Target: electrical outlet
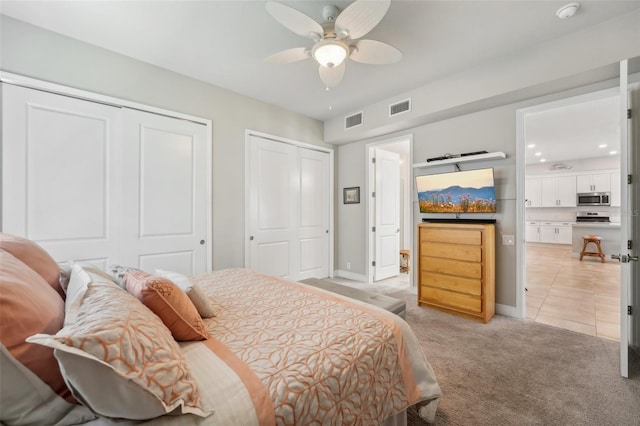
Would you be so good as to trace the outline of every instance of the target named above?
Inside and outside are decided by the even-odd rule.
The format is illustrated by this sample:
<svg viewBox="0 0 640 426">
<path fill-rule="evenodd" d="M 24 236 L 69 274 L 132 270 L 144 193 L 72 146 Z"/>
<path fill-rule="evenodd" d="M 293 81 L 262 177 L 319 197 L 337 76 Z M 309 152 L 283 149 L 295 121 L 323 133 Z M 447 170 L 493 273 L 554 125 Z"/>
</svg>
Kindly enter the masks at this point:
<svg viewBox="0 0 640 426">
<path fill-rule="evenodd" d="M 503 245 L 508 245 L 513 246 L 514 244 L 514 235 L 503 235 L 502 237 L 502 241 Z"/>
<path fill-rule="evenodd" d="M 349 262 L 347 262 L 346 265 L 347 270 L 350 270 L 351 268 L 351 263 Z"/>
</svg>

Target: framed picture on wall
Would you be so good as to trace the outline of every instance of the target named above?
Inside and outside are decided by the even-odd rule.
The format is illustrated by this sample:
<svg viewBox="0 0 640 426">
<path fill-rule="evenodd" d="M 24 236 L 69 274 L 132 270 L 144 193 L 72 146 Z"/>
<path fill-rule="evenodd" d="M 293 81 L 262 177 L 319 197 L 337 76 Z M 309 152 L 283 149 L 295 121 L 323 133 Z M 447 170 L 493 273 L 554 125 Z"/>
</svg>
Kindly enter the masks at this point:
<svg viewBox="0 0 640 426">
<path fill-rule="evenodd" d="M 343 194 L 344 204 L 355 204 L 360 203 L 360 187 L 351 187 L 347 188 L 343 188 Z"/>
</svg>

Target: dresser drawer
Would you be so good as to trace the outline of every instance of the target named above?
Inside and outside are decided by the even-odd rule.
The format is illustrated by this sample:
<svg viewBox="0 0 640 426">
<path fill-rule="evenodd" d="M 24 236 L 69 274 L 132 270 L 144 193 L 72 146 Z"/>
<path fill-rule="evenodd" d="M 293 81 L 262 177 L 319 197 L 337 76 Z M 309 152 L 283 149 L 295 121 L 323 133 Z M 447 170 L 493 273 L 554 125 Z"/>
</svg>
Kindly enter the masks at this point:
<svg viewBox="0 0 640 426">
<path fill-rule="evenodd" d="M 461 260 L 469 262 L 482 262 L 482 246 L 477 246 L 448 244 L 420 241 L 420 252 L 421 256 L 435 257 L 456 260 Z"/>
<path fill-rule="evenodd" d="M 424 228 L 420 230 L 420 241 L 443 242 L 454 244 L 461 244 L 478 246 L 482 245 L 482 231 L 475 229 L 436 228 Z"/>
<path fill-rule="evenodd" d="M 451 290 L 462 293 L 478 296 L 480 296 L 482 291 L 482 284 L 481 280 L 477 279 L 464 278 L 425 271 L 420 271 L 420 282 L 422 286 L 433 287 L 447 290 Z"/>
<path fill-rule="evenodd" d="M 421 290 L 422 299 L 427 302 L 438 306 L 476 313 L 482 312 L 482 303 L 480 298 L 459 293 L 451 292 L 444 290 L 423 287 Z"/>
<path fill-rule="evenodd" d="M 442 258 L 422 256 L 420 266 L 422 271 L 426 271 L 457 276 L 480 279 L 482 278 L 482 263 L 446 259 Z"/>
</svg>

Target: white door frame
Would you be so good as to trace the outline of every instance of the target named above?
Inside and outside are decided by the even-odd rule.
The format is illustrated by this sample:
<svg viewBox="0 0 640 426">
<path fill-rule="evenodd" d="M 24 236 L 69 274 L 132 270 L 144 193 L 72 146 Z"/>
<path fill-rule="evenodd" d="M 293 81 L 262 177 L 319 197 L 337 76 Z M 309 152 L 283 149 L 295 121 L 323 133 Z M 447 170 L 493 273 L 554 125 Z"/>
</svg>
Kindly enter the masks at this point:
<svg viewBox="0 0 640 426">
<path fill-rule="evenodd" d="M 333 277 L 334 263 L 334 154 L 333 149 L 294 140 L 261 132 L 249 129 L 245 129 L 245 212 L 244 219 L 245 225 L 244 248 L 244 266 L 249 265 L 250 255 L 250 248 L 249 239 L 251 235 L 250 222 L 250 213 L 248 207 L 250 204 L 250 173 L 249 169 L 250 163 L 250 137 L 254 136 L 292 145 L 301 148 L 309 149 L 327 153 L 329 154 L 329 240 L 328 244 L 329 256 L 328 255 L 329 263 L 329 277 Z"/>
<path fill-rule="evenodd" d="M 410 167 L 413 163 L 413 134 L 404 135 L 371 143 L 365 145 L 366 177 L 364 195 L 365 204 L 366 218 L 366 240 L 365 281 L 369 283 L 373 281 L 374 271 L 372 264 L 374 258 L 375 236 L 371 230 L 374 223 L 375 205 L 372 200 L 372 190 L 375 186 L 375 175 L 372 160 L 374 156 L 375 148 L 383 148 L 384 145 L 389 145 L 401 142 L 408 143 L 409 160 L 407 182 L 413 182 L 412 168 Z M 413 226 L 414 221 L 413 216 L 412 204 L 413 195 L 410 197 L 405 197 L 405 211 L 411 211 L 409 221 L 405 220 L 404 226 Z M 414 232 L 409 232 L 409 243 L 404 245 L 408 247 L 413 247 L 414 236 Z M 411 266 L 415 261 L 415 256 L 410 256 Z M 413 286 L 412 274 L 409 273 L 411 286 Z M 411 183 L 411 195 L 415 186 Z"/>
<path fill-rule="evenodd" d="M 525 188 L 525 175 L 526 169 L 525 158 L 526 154 L 525 125 L 526 116 L 530 114 L 571 105 L 619 95 L 619 87 L 614 87 L 609 89 L 599 90 L 582 95 L 568 97 L 554 101 L 546 102 L 522 109 L 516 110 L 516 170 L 517 184 L 516 188 L 521 189 Z M 517 258 L 516 316 L 522 319 L 526 318 L 526 240 L 525 236 L 526 222 L 525 195 L 523 190 L 518 190 L 516 200 L 516 225 Z"/>
<path fill-rule="evenodd" d="M 204 118 L 181 113 L 134 102 L 54 83 L 44 81 L 0 70 L 0 80 L 4 83 L 76 98 L 118 107 L 124 107 L 161 115 L 195 122 L 206 126 L 207 185 L 206 190 L 207 194 L 206 205 L 207 227 L 206 233 L 208 240 L 206 245 L 207 253 L 207 270 L 211 272 L 213 263 L 212 188 L 212 121 Z"/>
</svg>

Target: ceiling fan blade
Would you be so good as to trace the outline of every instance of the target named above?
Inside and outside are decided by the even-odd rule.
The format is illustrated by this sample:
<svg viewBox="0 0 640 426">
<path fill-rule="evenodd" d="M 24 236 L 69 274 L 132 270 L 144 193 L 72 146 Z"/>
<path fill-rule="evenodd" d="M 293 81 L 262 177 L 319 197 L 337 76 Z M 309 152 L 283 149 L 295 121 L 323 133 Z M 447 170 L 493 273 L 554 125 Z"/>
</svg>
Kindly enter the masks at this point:
<svg viewBox="0 0 640 426">
<path fill-rule="evenodd" d="M 351 54 L 349 58 L 357 62 L 368 64 L 388 64 L 398 62 L 402 59 L 402 52 L 389 44 L 374 40 L 365 40 L 356 41 Z"/>
<path fill-rule="evenodd" d="M 306 59 L 310 57 L 310 53 L 308 49 L 303 47 L 293 48 L 278 52 L 266 58 L 265 62 L 273 64 L 286 64 L 295 62 L 300 61 Z"/>
<path fill-rule="evenodd" d="M 267 2 L 265 6 L 267 11 L 282 25 L 291 31 L 303 37 L 315 39 L 319 39 L 324 33 L 322 26 L 311 18 L 295 9 L 280 3 L 274 2 Z"/>
<path fill-rule="evenodd" d="M 347 36 L 352 39 L 356 39 L 362 37 L 374 28 L 382 19 L 387 12 L 390 6 L 390 0 L 378 0 L 374 1 L 364 0 L 357 0 L 342 11 L 336 19 L 335 23 L 336 35 L 343 38 Z"/>
<path fill-rule="evenodd" d="M 327 88 L 331 88 L 335 87 L 340 84 L 343 78 L 345 71 L 346 67 L 344 62 L 338 66 L 330 68 L 325 67 L 321 65 L 319 67 L 319 72 L 320 78 L 323 83 Z"/>
</svg>

